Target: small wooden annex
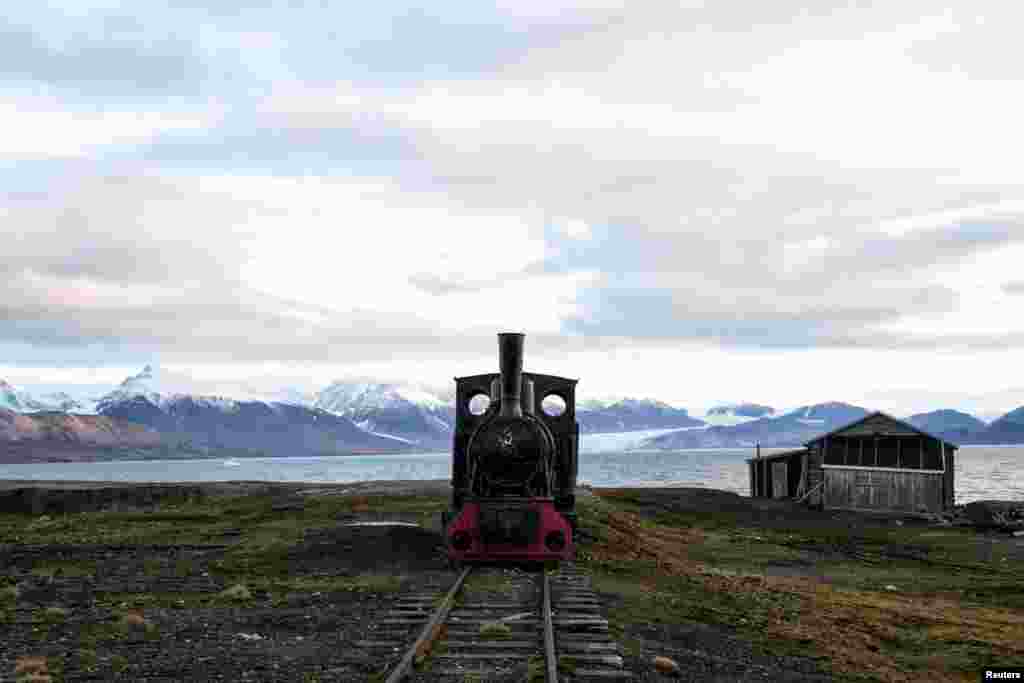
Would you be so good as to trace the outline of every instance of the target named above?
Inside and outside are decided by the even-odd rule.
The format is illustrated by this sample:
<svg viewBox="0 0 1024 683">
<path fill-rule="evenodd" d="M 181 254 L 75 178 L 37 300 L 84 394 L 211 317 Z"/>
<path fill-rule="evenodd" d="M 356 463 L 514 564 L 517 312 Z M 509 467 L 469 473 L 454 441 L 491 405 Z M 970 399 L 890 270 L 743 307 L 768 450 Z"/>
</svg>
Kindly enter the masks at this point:
<svg viewBox="0 0 1024 683">
<path fill-rule="evenodd" d="M 951 509 L 954 504 L 954 455 L 958 446 L 881 412 L 875 412 L 807 442 L 805 448 L 749 459 L 750 487 L 752 497 L 794 499 L 819 508 L 934 513 Z"/>
</svg>

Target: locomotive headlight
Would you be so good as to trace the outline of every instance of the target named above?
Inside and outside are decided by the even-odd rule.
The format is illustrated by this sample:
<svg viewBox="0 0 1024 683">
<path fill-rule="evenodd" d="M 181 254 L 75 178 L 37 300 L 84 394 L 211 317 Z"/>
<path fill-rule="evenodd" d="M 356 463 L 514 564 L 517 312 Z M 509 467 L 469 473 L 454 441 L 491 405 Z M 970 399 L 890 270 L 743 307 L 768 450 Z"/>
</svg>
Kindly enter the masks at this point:
<svg viewBox="0 0 1024 683">
<path fill-rule="evenodd" d="M 566 538 L 564 532 L 560 530 L 556 530 L 548 533 L 545 537 L 545 544 L 549 550 L 557 552 L 565 548 L 566 542 Z"/>
<path fill-rule="evenodd" d="M 451 535 L 451 546 L 457 550 L 462 551 L 469 549 L 471 542 L 470 534 L 465 531 L 458 531 Z"/>
</svg>

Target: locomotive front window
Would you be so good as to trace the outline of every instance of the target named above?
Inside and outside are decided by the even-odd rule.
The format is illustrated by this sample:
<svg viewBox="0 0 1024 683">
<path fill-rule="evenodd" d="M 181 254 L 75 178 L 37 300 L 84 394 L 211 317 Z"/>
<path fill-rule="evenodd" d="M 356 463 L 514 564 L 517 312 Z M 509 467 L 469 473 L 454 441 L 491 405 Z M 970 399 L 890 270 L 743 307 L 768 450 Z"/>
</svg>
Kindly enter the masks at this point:
<svg viewBox="0 0 1024 683">
<path fill-rule="evenodd" d="M 467 409 L 471 414 L 477 416 L 482 415 L 490 408 L 491 400 L 487 394 L 482 393 L 477 393 L 471 397 L 467 403 Z"/>
<path fill-rule="evenodd" d="M 545 396 L 541 403 L 541 407 L 544 413 L 551 417 L 557 417 L 563 414 L 566 410 L 567 405 L 565 399 L 560 395 L 552 393 Z"/>
</svg>

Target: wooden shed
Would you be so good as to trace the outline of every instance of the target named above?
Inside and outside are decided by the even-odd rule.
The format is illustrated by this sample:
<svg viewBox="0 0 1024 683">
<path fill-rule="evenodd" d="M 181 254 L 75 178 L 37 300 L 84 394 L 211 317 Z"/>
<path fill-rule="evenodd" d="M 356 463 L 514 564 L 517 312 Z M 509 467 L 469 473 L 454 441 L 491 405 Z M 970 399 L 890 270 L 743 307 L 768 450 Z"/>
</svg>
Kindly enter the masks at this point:
<svg viewBox="0 0 1024 683">
<path fill-rule="evenodd" d="M 755 497 L 786 498 L 802 501 L 820 508 L 933 513 L 951 509 L 954 504 L 954 454 L 958 446 L 881 412 L 875 412 L 806 443 L 804 448 L 749 460 L 751 495 Z"/>
</svg>

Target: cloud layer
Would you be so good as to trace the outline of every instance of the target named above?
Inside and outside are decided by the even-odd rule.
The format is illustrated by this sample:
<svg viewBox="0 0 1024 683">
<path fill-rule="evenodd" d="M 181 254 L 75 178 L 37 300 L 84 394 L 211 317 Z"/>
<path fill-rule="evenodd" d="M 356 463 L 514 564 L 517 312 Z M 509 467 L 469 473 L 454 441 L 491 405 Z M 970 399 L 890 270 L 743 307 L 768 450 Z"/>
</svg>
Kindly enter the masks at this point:
<svg viewBox="0 0 1024 683">
<path fill-rule="evenodd" d="M 361 370 L 419 359 L 435 368 L 489 355 L 498 328 L 524 329 L 545 359 L 594 375 L 618 349 L 662 357 L 682 347 L 741 353 L 859 351 L 887 354 L 893 351 L 992 354 L 1021 351 L 1024 321 L 1008 312 L 1020 304 L 1024 205 L 1017 161 L 1024 151 L 1017 129 L 1024 102 L 1021 65 L 1011 58 L 1022 10 L 1004 3 L 825 5 L 808 12 L 796 3 L 633 6 L 607 2 L 516 3 L 423 9 L 387 2 L 364 8 L 275 2 L 239 7 L 97 2 L 76 14 L 25 5 L 0 24 L 4 103 L 0 109 L 0 235 L 0 344 L 14 365 L 87 358 L 104 363 L 155 356 L 185 363 L 295 363 Z M 653 365 L 632 358 L 635 373 L 656 374 Z"/>
</svg>

